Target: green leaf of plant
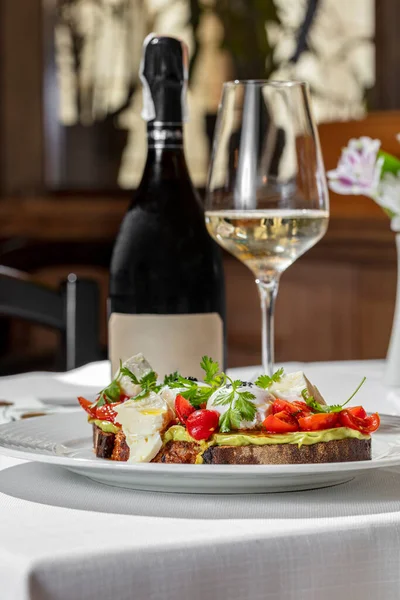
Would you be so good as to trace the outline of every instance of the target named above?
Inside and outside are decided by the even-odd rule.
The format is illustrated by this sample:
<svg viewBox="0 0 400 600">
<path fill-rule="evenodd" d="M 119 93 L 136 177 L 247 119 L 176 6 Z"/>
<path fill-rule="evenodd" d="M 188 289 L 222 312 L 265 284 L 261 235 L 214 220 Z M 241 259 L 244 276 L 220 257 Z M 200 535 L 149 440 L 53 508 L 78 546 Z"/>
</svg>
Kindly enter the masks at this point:
<svg viewBox="0 0 400 600">
<path fill-rule="evenodd" d="M 275 383 L 279 382 L 282 378 L 284 374 L 284 369 L 280 367 L 271 377 L 267 375 L 263 375 L 259 376 L 257 380 L 255 381 L 255 385 L 263 389 L 268 389 L 275 381 Z"/>
<path fill-rule="evenodd" d="M 119 375 L 122 376 L 126 376 L 131 379 L 131 380 L 134 384 L 139 385 L 140 382 L 139 381 L 135 374 L 130 371 L 130 369 L 124 366 L 121 366 L 120 368 Z"/>
<path fill-rule="evenodd" d="M 214 400 L 213 404 L 217 406 L 219 405 L 223 405 L 232 404 L 233 401 L 235 397 L 235 392 L 232 388 L 232 391 L 228 390 L 225 388 L 220 390 L 219 394 L 217 396 Z"/>
<path fill-rule="evenodd" d="M 174 383 L 177 382 L 179 375 L 178 371 L 176 371 L 168 375 L 165 375 L 163 383 L 164 386 L 170 386 Z"/>
<path fill-rule="evenodd" d="M 230 409 L 229 411 L 230 413 L 230 417 L 231 429 L 239 429 L 241 424 L 242 416 L 240 412 L 236 406 L 235 407 Z"/>
<path fill-rule="evenodd" d="M 235 404 L 235 408 L 239 414 L 239 421 L 243 420 L 246 421 L 253 421 L 256 413 L 256 407 L 253 402 L 247 398 L 244 398 L 243 395 L 239 395 L 239 396 L 236 400 Z"/>
</svg>

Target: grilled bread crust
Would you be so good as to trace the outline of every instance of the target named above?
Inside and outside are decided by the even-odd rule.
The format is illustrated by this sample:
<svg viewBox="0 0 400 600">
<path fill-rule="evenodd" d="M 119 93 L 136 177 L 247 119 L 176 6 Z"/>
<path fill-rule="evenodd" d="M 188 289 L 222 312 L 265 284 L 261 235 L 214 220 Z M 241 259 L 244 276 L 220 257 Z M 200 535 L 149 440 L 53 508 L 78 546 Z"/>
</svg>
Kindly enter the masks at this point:
<svg viewBox="0 0 400 600">
<path fill-rule="evenodd" d="M 346 438 L 342 440 L 336 440 L 298 447 L 294 444 L 277 444 L 261 446 L 254 445 L 242 446 L 212 446 L 203 453 L 202 457 L 205 464 L 294 464 L 340 462 L 371 460 L 371 439 Z M 129 457 L 129 449 L 122 431 L 115 433 L 105 433 L 93 423 L 93 437 L 94 449 L 97 457 L 106 458 L 117 461 L 127 461 Z M 159 452 L 152 462 L 183 464 L 194 464 L 198 455 L 202 450 L 196 442 L 169 441 Z"/>
</svg>

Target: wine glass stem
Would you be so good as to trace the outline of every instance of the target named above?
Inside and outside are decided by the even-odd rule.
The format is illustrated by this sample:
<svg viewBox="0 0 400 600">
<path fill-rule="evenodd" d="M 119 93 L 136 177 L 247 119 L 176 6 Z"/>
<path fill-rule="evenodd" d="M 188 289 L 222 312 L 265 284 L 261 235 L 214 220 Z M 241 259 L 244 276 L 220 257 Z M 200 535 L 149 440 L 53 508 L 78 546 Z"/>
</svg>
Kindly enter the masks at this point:
<svg viewBox="0 0 400 600">
<path fill-rule="evenodd" d="M 267 282 L 256 279 L 256 283 L 259 291 L 261 305 L 262 321 L 262 362 L 263 372 L 271 376 L 274 371 L 274 316 L 275 302 L 278 290 L 279 279 L 274 279 Z"/>
</svg>

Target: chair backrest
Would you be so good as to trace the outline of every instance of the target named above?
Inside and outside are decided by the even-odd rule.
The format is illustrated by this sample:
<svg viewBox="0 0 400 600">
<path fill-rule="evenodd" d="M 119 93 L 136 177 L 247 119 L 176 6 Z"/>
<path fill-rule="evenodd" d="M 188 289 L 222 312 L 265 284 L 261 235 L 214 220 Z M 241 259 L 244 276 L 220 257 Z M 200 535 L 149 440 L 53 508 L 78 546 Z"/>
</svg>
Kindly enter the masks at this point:
<svg viewBox="0 0 400 600">
<path fill-rule="evenodd" d="M 99 290 L 96 282 L 77 278 L 75 274 L 70 274 L 59 290 L 52 290 L 36 281 L 29 275 L 20 271 L 0 266 L 0 315 L 15 317 L 59 330 L 62 337 L 61 351 L 62 359 L 61 367 L 68 370 L 101 358 L 101 352 L 99 340 Z"/>
</svg>

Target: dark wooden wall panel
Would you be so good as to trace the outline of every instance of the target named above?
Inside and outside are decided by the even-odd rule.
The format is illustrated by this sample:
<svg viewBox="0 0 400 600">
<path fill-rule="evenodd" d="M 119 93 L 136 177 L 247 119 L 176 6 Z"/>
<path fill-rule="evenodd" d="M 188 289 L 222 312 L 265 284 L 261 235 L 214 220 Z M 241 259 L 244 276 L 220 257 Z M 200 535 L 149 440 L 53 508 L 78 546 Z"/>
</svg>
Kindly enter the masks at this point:
<svg viewBox="0 0 400 600">
<path fill-rule="evenodd" d="M 376 12 L 376 84 L 373 93 L 373 108 L 381 110 L 400 109 L 400 80 L 399 76 L 400 64 L 400 40 L 399 36 L 400 22 L 400 5 L 399 0 L 375 0 Z"/>
<path fill-rule="evenodd" d="M 41 24 L 42 14 L 41 0 L 0 0 L 0 40 L 1 48 L 0 81 L 1 98 L 0 111 L 0 128 L 2 152 L 1 163 L 0 191 L 4 194 L 27 194 L 41 191 L 43 176 L 42 93 L 42 29 Z"/>
</svg>

